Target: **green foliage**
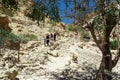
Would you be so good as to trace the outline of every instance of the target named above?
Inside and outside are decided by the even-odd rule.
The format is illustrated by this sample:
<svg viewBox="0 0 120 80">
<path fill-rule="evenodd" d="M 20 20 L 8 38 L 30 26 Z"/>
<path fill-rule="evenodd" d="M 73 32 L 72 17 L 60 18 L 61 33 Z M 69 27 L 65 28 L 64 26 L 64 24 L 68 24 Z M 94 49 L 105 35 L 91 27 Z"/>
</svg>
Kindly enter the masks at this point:
<svg viewBox="0 0 120 80">
<path fill-rule="evenodd" d="M 56 0 L 55 1 L 47 0 L 39 0 L 35 2 L 34 3 L 30 9 L 30 12 L 28 16 L 32 18 L 33 20 L 37 20 L 37 24 L 39 25 L 39 21 L 41 21 L 45 22 L 45 18 L 47 17 L 51 18 L 49 19 L 56 22 L 60 21 L 60 19 L 58 6 L 57 4 L 56 6 L 57 2 Z"/>
<path fill-rule="evenodd" d="M 7 8 L 15 9 L 16 11 L 18 8 L 18 4 L 17 0 L 2 0 L 2 5 Z"/>
<path fill-rule="evenodd" d="M 47 22 L 53 26 L 55 26 L 56 25 L 56 21 L 50 20 Z"/>
<path fill-rule="evenodd" d="M 106 20 L 107 24 L 112 25 L 116 25 L 117 23 L 117 14 L 116 13 L 118 10 L 114 4 L 111 4 L 111 5 L 110 9 L 106 10 L 105 16 L 106 14 Z"/>
<path fill-rule="evenodd" d="M 49 32 L 52 32 L 53 30 L 53 28 L 51 27 L 49 27 Z"/>
<path fill-rule="evenodd" d="M 102 15 L 98 15 L 94 18 L 93 22 L 94 24 L 93 28 L 94 26 L 94 30 L 96 34 L 96 36 L 101 37 L 103 36 L 105 29 L 105 25 L 103 24 L 103 20 L 101 16 Z"/>
<path fill-rule="evenodd" d="M 0 46 L 3 46 L 4 44 L 5 39 L 7 39 L 3 36 L 0 36 Z"/>
<path fill-rule="evenodd" d="M 32 34 L 22 34 L 18 36 L 23 40 L 28 41 L 33 40 L 37 40 L 38 39 L 36 35 Z"/>
<path fill-rule="evenodd" d="M 9 34 L 11 32 L 2 28 L 0 28 L 0 32 L 1 36 L 7 37 Z"/>
<path fill-rule="evenodd" d="M 80 33 L 81 37 L 82 40 L 87 41 L 90 39 L 89 32 L 85 31 L 82 27 L 73 25 L 68 25 L 70 26 L 65 27 L 65 29 L 67 32 L 72 31 L 78 33 Z"/>
<path fill-rule="evenodd" d="M 20 36 L 15 35 L 14 33 L 10 33 L 8 37 L 8 39 L 12 40 L 13 42 L 18 41 L 22 43 L 27 43 L 29 40 L 25 38 L 23 38 Z"/>
<path fill-rule="evenodd" d="M 66 31 L 72 31 L 77 32 L 77 27 L 72 25 L 70 25 L 66 27 Z"/>
<path fill-rule="evenodd" d="M 83 35 L 84 39 L 85 37 L 89 37 L 89 32 L 84 31 Z"/>
<path fill-rule="evenodd" d="M 84 29 L 82 27 L 74 25 L 68 25 L 70 26 L 66 26 L 65 29 L 67 31 L 71 31 L 81 33 L 83 36 L 84 32 Z"/>
<path fill-rule="evenodd" d="M 98 18 L 102 18 L 102 19 L 102 21 L 104 24 L 104 25 L 108 24 L 107 25 L 111 26 L 115 26 L 116 25 L 118 21 L 118 17 L 120 13 L 119 14 L 119 9 L 115 6 L 118 5 L 116 1 L 117 0 L 111 1 L 113 0 L 109 0 L 105 3 L 104 4 L 104 0 L 98 0 L 97 3 L 96 11 L 99 15 L 101 13 L 100 17 Z M 106 21 L 106 24 L 103 22 L 103 21 Z M 105 17 L 103 18 L 103 15 Z M 105 9 L 105 7 L 106 7 L 106 8 Z M 103 19 L 104 19 L 106 19 L 104 20 Z"/>
<path fill-rule="evenodd" d="M 29 41 L 33 40 L 37 40 L 37 36 L 36 36 L 33 34 L 26 34 L 18 35 L 20 36 L 13 34 L 15 33 L 9 33 L 9 36 L 8 34 L 7 39 L 9 39 L 13 41 L 13 42 L 18 41 L 22 43 L 27 43 Z"/>
<path fill-rule="evenodd" d="M 37 24 L 39 25 L 39 21 L 45 21 L 45 17 L 47 17 L 47 15 L 45 11 L 46 11 L 46 8 L 45 3 L 41 2 L 42 1 L 39 2 L 38 0 L 37 2 L 33 2 L 35 3 L 31 6 L 30 11 L 30 12 L 27 16 L 31 18 L 33 19 L 31 20 L 35 20 L 33 21 L 37 20 Z"/>
<path fill-rule="evenodd" d="M 114 41 L 110 41 L 110 48 L 114 50 L 118 48 L 119 44 L 120 43 L 116 40 L 112 40 Z"/>
<path fill-rule="evenodd" d="M 0 28 L 0 45 L 1 47 L 4 43 L 4 42 L 8 36 L 9 35 L 9 31 L 7 30 L 2 29 L 4 28 Z"/>
<path fill-rule="evenodd" d="M 0 36 L 0 43 L 3 43 L 0 45 L 3 45 L 5 40 L 7 40 L 8 39 L 14 41 L 12 42 L 18 41 L 22 43 L 27 43 L 29 40 L 25 38 L 23 38 L 14 34 L 15 33 L 13 33 L 5 34 L 8 36 L 2 36 L 4 35 Z"/>
<path fill-rule="evenodd" d="M 94 18 L 93 23 L 94 21 L 94 26 L 95 30 L 100 30 L 101 31 L 102 29 L 102 32 L 104 28 L 102 22 L 103 21 L 101 17 L 101 15 L 98 15 Z"/>
<path fill-rule="evenodd" d="M 18 4 L 18 0 L 0 0 L 0 3 L 2 7 L 1 8 L 0 12 L 1 14 L 5 14 L 9 16 L 13 16 L 14 13 L 19 9 Z"/>
<path fill-rule="evenodd" d="M 15 34 L 1 28 L 0 29 L 0 46 L 3 46 L 6 39 L 7 41 L 8 39 L 14 41 L 12 42 L 18 41 L 22 43 L 26 43 L 31 40 L 37 40 L 37 36 L 36 36 L 33 34 L 27 34 L 19 35 L 21 36 L 15 35 Z"/>
<path fill-rule="evenodd" d="M 81 39 L 84 41 L 88 42 L 90 39 L 89 32 L 87 32 L 84 30 L 81 34 Z"/>
<path fill-rule="evenodd" d="M 22 0 L 25 5 L 27 2 L 27 0 Z"/>
</svg>

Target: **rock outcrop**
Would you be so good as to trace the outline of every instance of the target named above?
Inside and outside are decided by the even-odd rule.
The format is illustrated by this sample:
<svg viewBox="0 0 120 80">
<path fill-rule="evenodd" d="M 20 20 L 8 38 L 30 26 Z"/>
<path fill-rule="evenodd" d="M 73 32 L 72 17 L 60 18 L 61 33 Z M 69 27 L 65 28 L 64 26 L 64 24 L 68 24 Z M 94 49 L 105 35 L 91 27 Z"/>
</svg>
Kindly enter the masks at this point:
<svg viewBox="0 0 120 80">
<path fill-rule="evenodd" d="M 10 20 L 9 19 L 7 16 L 0 16 L 0 28 L 4 28 L 2 29 L 9 31 L 10 33 L 12 29 L 9 27 Z"/>
</svg>

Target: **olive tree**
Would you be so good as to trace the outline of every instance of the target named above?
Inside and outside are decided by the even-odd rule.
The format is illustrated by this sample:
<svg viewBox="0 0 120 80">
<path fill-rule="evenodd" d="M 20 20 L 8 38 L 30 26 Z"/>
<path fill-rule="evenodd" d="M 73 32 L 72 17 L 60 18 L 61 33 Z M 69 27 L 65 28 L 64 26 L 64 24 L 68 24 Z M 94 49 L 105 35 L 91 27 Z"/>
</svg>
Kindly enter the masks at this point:
<svg viewBox="0 0 120 80">
<path fill-rule="evenodd" d="M 73 7 L 74 17 L 76 19 L 77 23 L 81 23 L 81 19 L 83 22 L 84 23 L 86 23 L 83 27 L 88 29 L 91 33 L 92 37 L 100 50 L 102 54 L 102 58 L 99 70 L 98 71 L 96 78 L 96 80 L 110 80 L 113 78 L 108 74 L 112 72 L 112 70 L 116 65 L 119 59 L 120 55 L 120 47 L 118 47 L 118 51 L 115 55 L 114 60 L 112 54 L 110 47 L 110 36 L 113 30 L 116 26 L 118 23 L 120 19 L 120 8 L 117 7 L 120 6 L 120 4 L 119 0 L 93 0 L 96 2 L 93 4 L 96 4 L 95 8 L 96 9 L 92 11 L 90 7 L 91 6 L 90 3 L 91 0 L 67 0 L 68 2 L 66 3 L 73 3 Z M 96 14 L 89 20 L 84 18 L 84 16 L 88 13 L 90 12 L 94 12 Z"/>
<path fill-rule="evenodd" d="M 110 49 L 110 34 L 111 34 L 113 29 L 115 28 L 118 23 L 120 18 L 119 14 L 120 10 L 118 9 L 117 5 L 119 5 L 118 3 L 114 2 L 110 2 L 110 0 L 98 0 L 97 6 L 98 10 L 97 9 L 98 14 L 93 18 L 90 21 L 86 22 L 88 24 L 84 26 L 84 27 L 88 28 L 91 33 L 92 36 L 95 42 L 101 51 L 102 55 L 102 58 L 99 70 L 97 74 L 96 80 L 111 80 L 112 78 L 109 74 L 116 65 L 119 59 L 120 55 L 120 47 L 118 48 L 118 52 L 116 54 L 114 59 L 111 57 L 113 57 Z M 101 33 L 101 38 L 100 38 L 96 38 L 98 37 L 96 34 L 96 28 L 100 28 L 98 29 Z M 100 42 L 99 43 L 99 39 L 102 41 Z"/>
</svg>

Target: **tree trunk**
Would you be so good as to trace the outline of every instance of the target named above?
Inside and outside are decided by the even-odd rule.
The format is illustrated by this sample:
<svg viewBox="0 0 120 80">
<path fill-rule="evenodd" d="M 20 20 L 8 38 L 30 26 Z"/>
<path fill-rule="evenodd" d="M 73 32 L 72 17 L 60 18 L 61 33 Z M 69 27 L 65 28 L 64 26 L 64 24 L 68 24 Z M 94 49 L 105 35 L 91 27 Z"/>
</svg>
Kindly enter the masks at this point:
<svg viewBox="0 0 120 80">
<path fill-rule="evenodd" d="M 112 56 L 110 52 L 109 45 L 109 43 L 104 43 L 103 46 L 102 51 L 102 55 L 103 53 L 101 64 L 98 72 L 96 78 L 96 80 L 111 80 L 112 78 L 110 75 L 110 74 L 112 70 Z"/>
<path fill-rule="evenodd" d="M 112 60 L 108 62 L 105 60 L 109 58 L 104 58 L 103 56 L 102 60 L 99 70 L 97 74 L 96 80 L 111 80 L 112 78 L 110 75 L 111 70 L 112 72 L 112 68 L 108 67 L 111 65 L 110 63 Z"/>
</svg>

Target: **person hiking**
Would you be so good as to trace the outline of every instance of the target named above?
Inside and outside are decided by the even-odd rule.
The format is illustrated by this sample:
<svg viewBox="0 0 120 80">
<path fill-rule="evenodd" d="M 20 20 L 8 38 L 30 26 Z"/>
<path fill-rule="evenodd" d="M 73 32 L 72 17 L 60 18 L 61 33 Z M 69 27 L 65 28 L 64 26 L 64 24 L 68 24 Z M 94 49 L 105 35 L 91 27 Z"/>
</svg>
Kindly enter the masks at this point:
<svg viewBox="0 0 120 80">
<path fill-rule="evenodd" d="M 44 41 L 44 45 L 46 46 L 50 46 L 50 35 L 48 34 L 46 34 Z"/>
</svg>

